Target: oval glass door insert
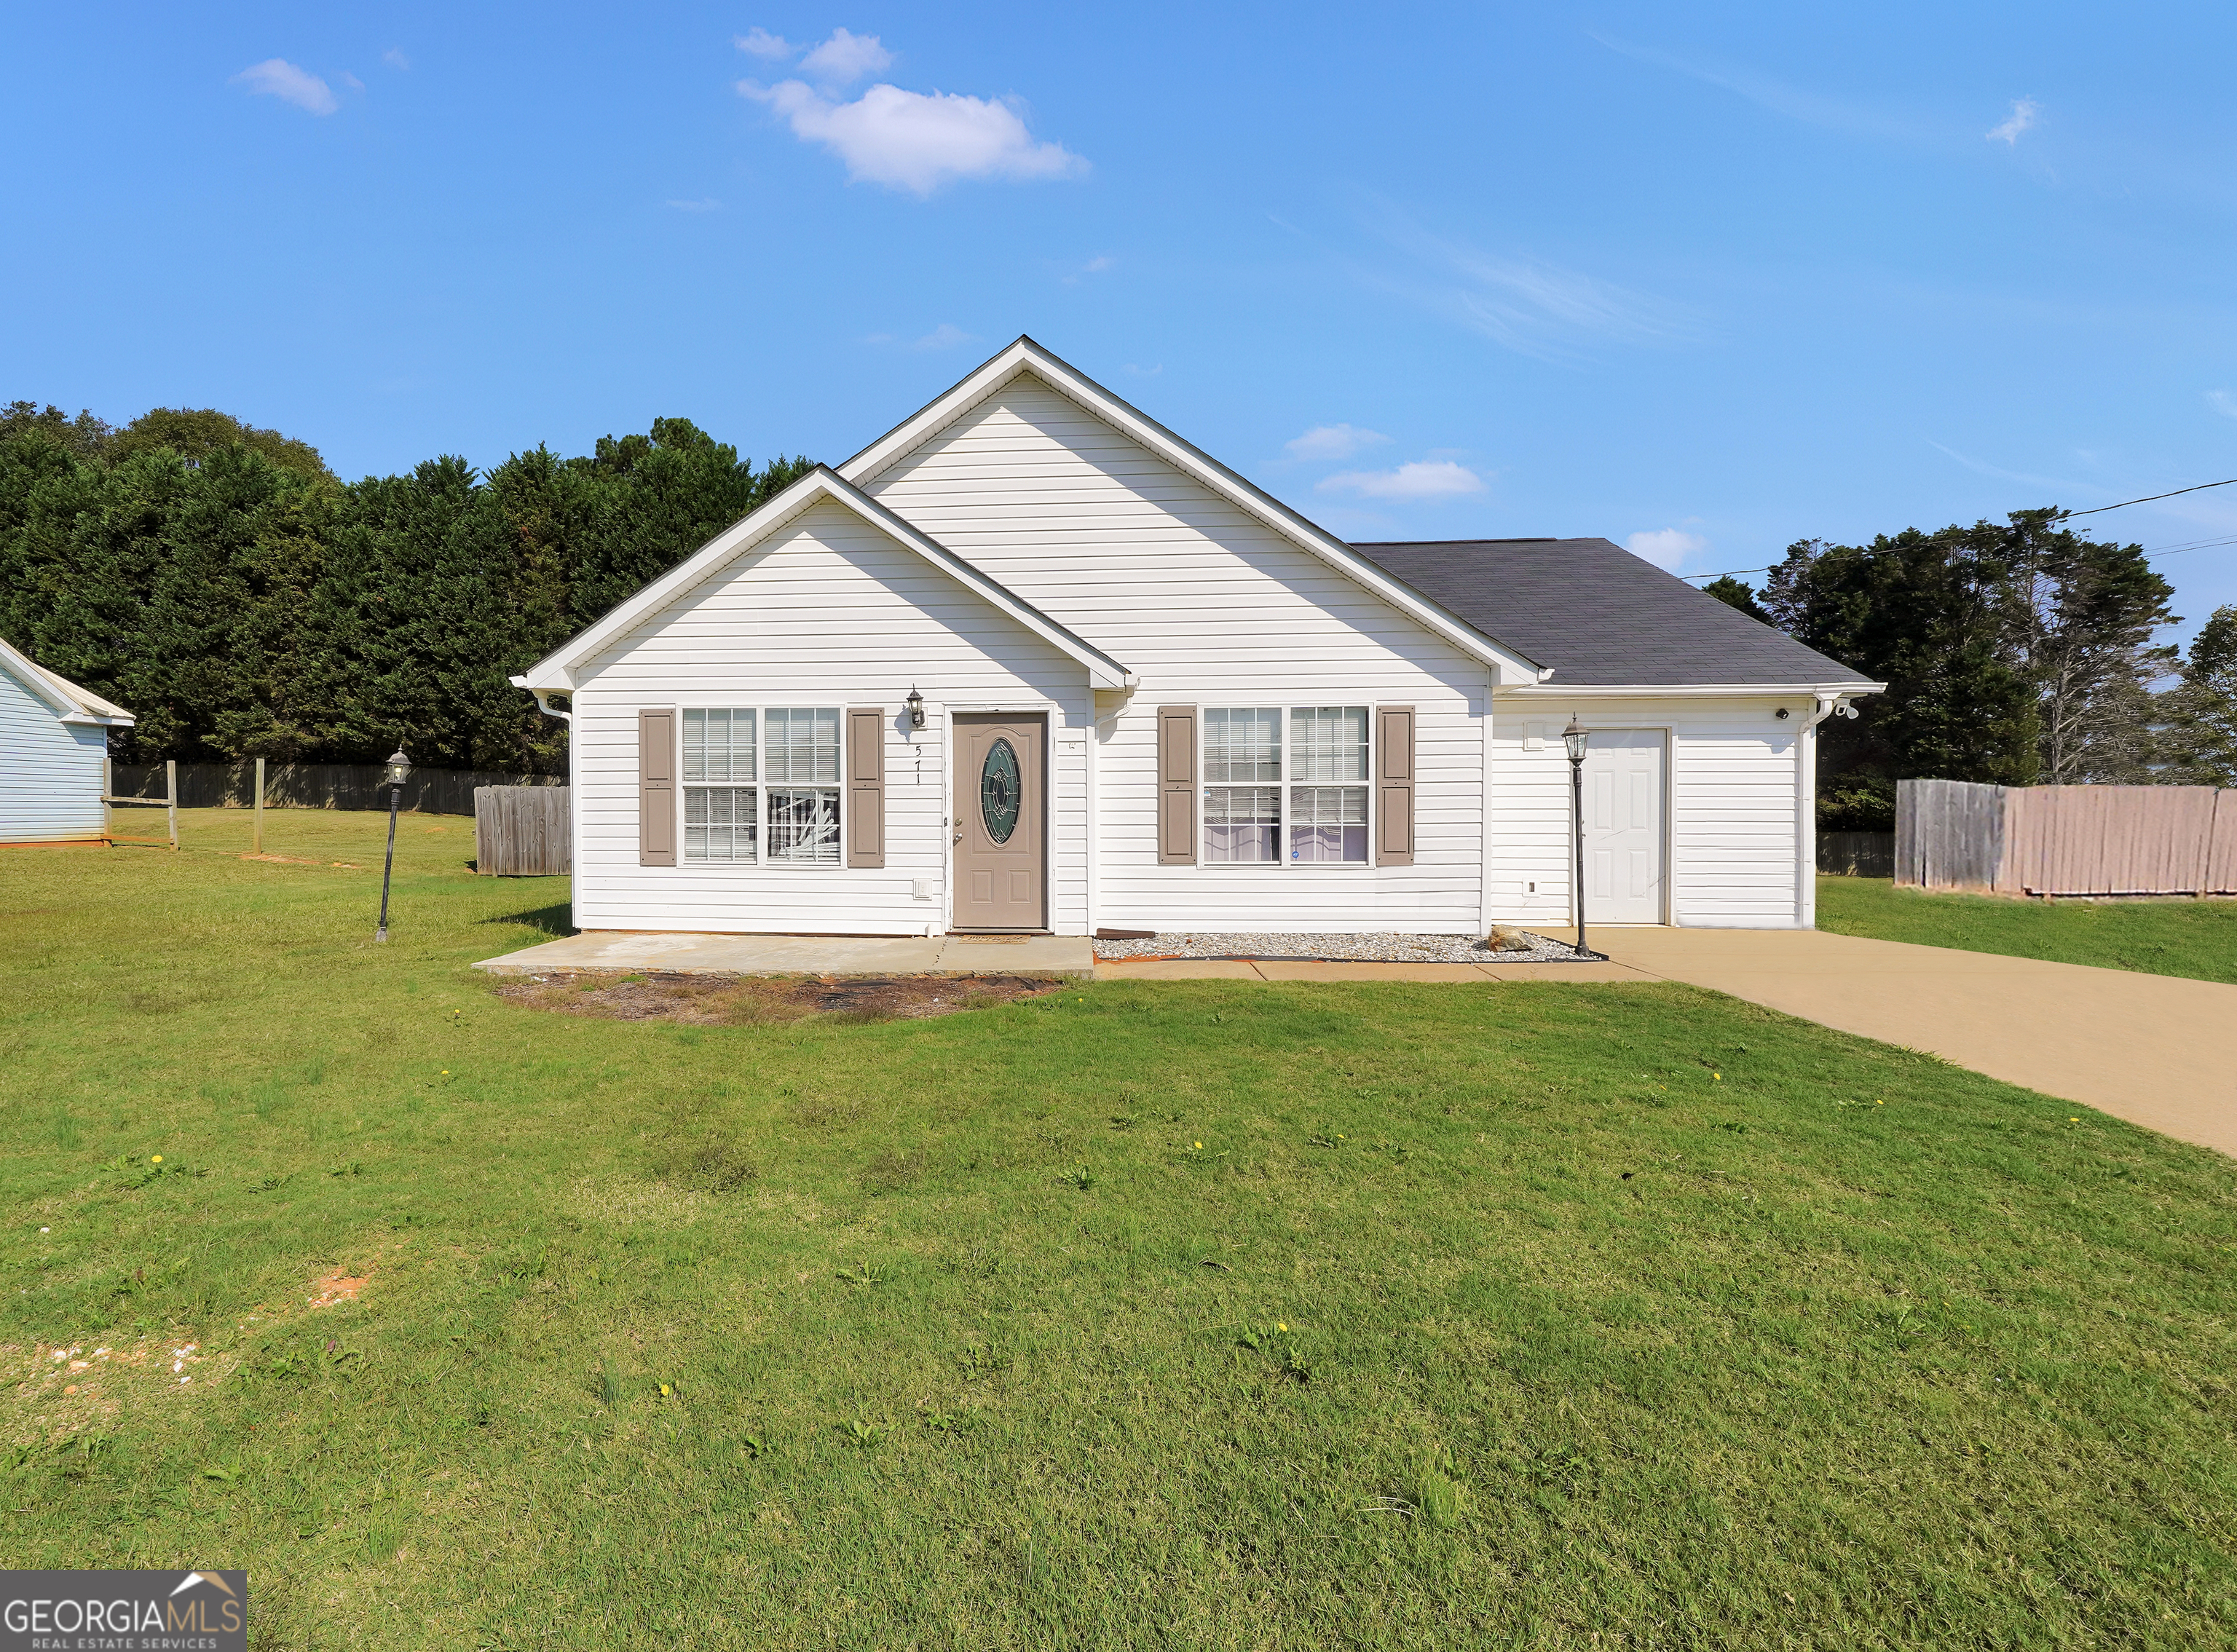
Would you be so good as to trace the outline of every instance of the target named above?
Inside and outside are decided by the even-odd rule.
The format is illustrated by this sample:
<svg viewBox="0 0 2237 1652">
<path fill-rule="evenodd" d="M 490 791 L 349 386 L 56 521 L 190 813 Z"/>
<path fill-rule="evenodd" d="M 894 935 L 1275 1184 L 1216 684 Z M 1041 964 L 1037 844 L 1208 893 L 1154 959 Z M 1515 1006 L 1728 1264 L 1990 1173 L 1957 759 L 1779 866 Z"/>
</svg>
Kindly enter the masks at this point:
<svg viewBox="0 0 2237 1652">
<path fill-rule="evenodd" d="M 1021 793 L 1020 767 L 1015 752 L 1006 738 L 998 737 L 989 748 L 982 767 L 980 793 L 982 818 L 988 837 L 996 844 L 1005 844 L 1015 831 L 1019 818 Z"/>
</svg>

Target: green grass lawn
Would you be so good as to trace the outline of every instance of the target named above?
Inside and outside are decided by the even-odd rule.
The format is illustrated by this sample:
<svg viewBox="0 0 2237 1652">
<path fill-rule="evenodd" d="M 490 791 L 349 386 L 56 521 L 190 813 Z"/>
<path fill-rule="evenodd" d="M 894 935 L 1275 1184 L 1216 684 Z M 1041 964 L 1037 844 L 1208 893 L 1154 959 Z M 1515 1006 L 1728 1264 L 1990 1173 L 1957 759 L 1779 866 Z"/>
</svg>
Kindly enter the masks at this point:
<svg viewBox="0 0 2237 1652">
<path fill-rule="evenodd" d="M 1896 887 L 1890 879 L 1821 876 L 1818 880 L 1818 928 L 1828 931 L 1882 939 L 2237 984 L 2237 900 L 2174 898 L 2040 901 Z"/>
<path fill-rule="evenodd" d="M 392 944 L 375 948 L 379 817 L 276 813 L 267 846 L 305 864 L 247 862 L 245 816 L 188 814 L 185 851 L 0 851 L 7 1468 L 0 1534 L 10 1566 L 247 1566 L 261 1646 L 412 1648 L 2227 1647 L 2236 1636 L 2237 1164 L 2062 1102 L 1679 985 L 1118 984 L 931 1020 L 710 1027 L 577 1018 L 501 1002 L 466 964 L 562 926 L 564 884 L 472 879 L 467 822 L 406 819 Z M 362 1294 L 314 1307 L 346 1274 Z"/>
</svg>

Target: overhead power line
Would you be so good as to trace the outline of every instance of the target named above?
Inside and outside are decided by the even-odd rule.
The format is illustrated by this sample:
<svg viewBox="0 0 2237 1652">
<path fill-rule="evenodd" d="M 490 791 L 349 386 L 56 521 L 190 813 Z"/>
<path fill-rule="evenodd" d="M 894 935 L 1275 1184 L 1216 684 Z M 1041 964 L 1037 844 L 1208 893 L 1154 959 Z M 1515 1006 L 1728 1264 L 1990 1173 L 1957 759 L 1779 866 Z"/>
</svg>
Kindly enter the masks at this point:
<svg viewBox="0 0 2237 1652">
<path fill-rule="evenodd" d="M 2237 477 L 2222 480 L 2083 510 L 2061 512 L 2062 519 L 2104 512 L 2129 506 L 2222 486 L 2237 484 Z M 2237 543 L 2237 537 L 2199 542 L 2145 552 L 2147 557 L 2172 555 L 2193 550 L 2213 548 Z M 1710 579 L 1772 571 L 1769 567 L 1714 573 L 1682 576 L 1686 580 Z"/>
<path fill-rule="evenodd" d="M 2147 559 L 2172 556 L 2198 550 L 2217 548 L 2237 543 L 2237 536 L 2146 550 L 2143 554 Z M 1772 571 L 1772 566 L 1712 573 L 1699 573 L 1679 576 L 1688 581 L 1719 578 L 1741 575 Z"/>
<path fill-rule="evenodd" d="M 2063 512 L 2063 516 L 2075 517 L 2099 513 L 2141 503 L 2145 503 L 2237 483 L 2237 477 L 2219 482 L 2200 484 L 2155 496 L 2151 496 L 2086 510 Z"/>
</svg>

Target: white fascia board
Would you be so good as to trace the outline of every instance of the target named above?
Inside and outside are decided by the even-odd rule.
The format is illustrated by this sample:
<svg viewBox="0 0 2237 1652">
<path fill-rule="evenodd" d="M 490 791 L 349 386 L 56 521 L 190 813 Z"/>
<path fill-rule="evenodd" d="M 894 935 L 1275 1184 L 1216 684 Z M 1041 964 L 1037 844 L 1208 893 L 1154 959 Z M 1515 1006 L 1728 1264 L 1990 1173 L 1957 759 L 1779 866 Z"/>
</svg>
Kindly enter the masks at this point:
<svg viewBox="0 0 2237 1652">
<path fill-rule="evenodd" d="M 838 503 L 954 578 L 993 606 L 1086 667 L 1094 688 L 1113 689 L 1135 687 L 1135 674 L 881 505 L 827 466 L 817 466 L 659 578 L 648 584 L 513 681 L 524 688 L 571 692 L 577 686 L 575 668 L 670 602 L 778 530 L 813 504 L 827 501 Z"/>
<path fill-rule="evenodd" d="M 1785 696 L 1859 696 L 1884 692 L 1889 685 L 1877 682 L 1726 684 L 1718 685 L 1564 685 L 1551 681 L 1496 689 L 1501 700 L 1555 701 L 1611 697 L 1645 698 L 1755 698 Z"/>
<path fill-rule="evenodd" d="M 1032 373 L 1270 528 L 1345 574 L 1396 609 L 1471 655 L 1497 667 L 1503 676 L 1528 681 L 1541 675 L 1537 663 L 1481 632 L 1222 464 L 1023 335 L 960 383 L 838 467 L 840 474 L 858 485 L 866 483 L 1022 372 Z"/>
<path fill-rule="evenodd" d="M 135 721 L 132 714 L 37 664 L 6 642 L 0 639 L 0 663 L 4 663 L 30 690 L 56 711 L 62 722 L 104 727 L 130 727 Z"/>
</svg>

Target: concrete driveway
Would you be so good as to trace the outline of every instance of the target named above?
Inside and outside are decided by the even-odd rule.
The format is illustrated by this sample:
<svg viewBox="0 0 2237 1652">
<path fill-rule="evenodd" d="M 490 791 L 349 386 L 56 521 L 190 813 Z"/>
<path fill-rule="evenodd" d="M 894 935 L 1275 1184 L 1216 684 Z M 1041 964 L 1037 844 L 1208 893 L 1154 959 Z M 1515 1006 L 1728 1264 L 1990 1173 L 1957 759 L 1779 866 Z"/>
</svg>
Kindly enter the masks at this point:
<svg viewBox="0 0 2237 1652">
<path fill-rule="evenodd" d="M 1809 931 L 1614 929 L 1594 931 L 1595 948 L 1645 975 L 1690 983 L 1882 1042 L 1931 1052 L 1971 1070 L 2094 1108 L 2172 1136 L 2237 1155 L 2237 985 Z"/>
</svg>

